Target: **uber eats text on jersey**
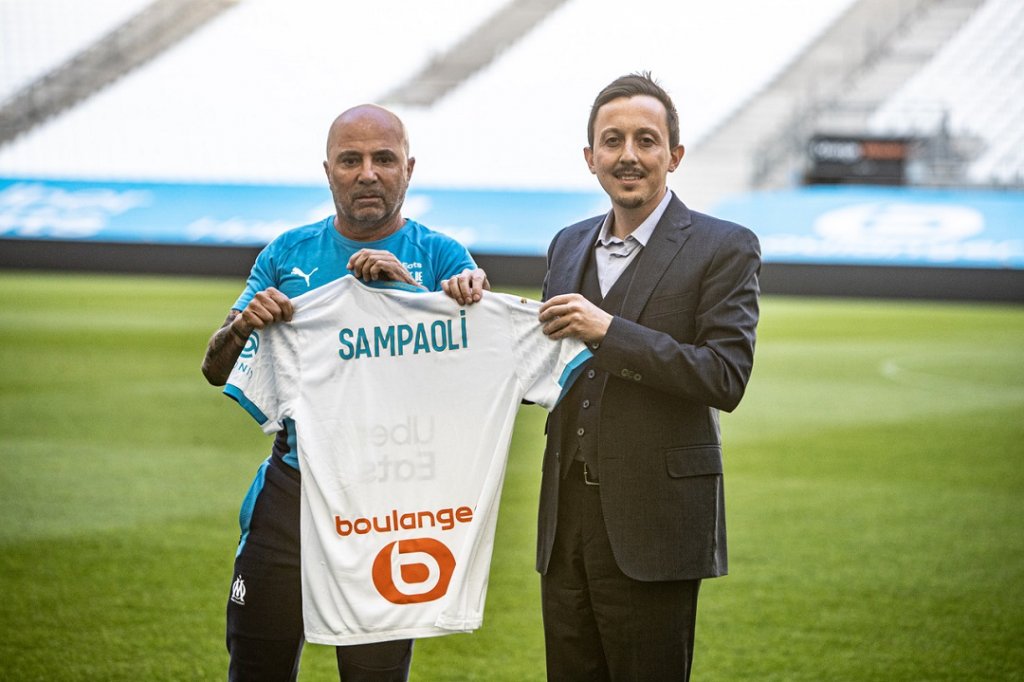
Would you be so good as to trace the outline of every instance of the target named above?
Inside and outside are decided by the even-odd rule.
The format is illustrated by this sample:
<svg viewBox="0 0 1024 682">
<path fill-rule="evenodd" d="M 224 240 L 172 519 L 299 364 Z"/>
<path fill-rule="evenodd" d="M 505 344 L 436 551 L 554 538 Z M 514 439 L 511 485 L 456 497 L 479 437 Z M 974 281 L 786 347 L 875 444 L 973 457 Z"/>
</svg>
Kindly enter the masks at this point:
<svg viewBox="0 0 1024 682">
<path fill-rule="evenodd" d="M 413 324 L 350 328 L 342 328 L 339 332 L 339 341 L 341 345 L 338 351 L 341 360 L 347 360 L 385 356 L 392 357 L 414 354 L 460 350 L 468 346 L 467 324 L 464 310 L 460 310 L 458 326 L 451 318 Z"/>
</svg>

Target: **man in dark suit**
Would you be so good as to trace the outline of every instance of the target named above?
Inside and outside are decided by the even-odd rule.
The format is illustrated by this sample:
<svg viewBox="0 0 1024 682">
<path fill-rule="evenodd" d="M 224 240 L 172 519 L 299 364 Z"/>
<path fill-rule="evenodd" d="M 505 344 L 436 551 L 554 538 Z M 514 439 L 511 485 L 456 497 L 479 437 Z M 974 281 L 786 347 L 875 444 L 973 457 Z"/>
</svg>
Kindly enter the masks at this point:
<svg viewBox="0 0 1024 682">
<path fill-rule="evenodd" d="M 598 95 L 591 110 L 585 159 L 613 204 L 610 212 L 563 229 L 550 244 L 540 320 L 551 338 L 574 336 L 588 343 L 594 355 L 578 381 L 549 418 L 540 501 L 537 566 L 541 578 L 548 679 L 555 680 L 689 680 L 699 580 L 727 574 L 727 562 L 719 410 L 732 411 L 740 401 L 752 369 L 758 309 L 759 244 L 752 231 L 690 210 L 666 187 L 666 179 L 683 158 L 677 113 L 668 94 L 645 73 L 619 77 Z"/>
</svg>

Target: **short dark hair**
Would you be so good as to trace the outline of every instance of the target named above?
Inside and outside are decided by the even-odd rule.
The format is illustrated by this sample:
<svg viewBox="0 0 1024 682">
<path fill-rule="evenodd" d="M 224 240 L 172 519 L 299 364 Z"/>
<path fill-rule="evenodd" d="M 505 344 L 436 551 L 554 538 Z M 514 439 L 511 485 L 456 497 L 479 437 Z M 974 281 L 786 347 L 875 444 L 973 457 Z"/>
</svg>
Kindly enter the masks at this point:
<svg viewBox="0 0 1024 682">
<path fill-rule="evenodd" d="M 621 76 L 605 87 L 597 96 L 591 108 L 588 125 L 588 145 L 593 148 L 594 140 L 594 126 L 598 111 L 602 106 L 613 100 L 625 97 L 648 96 L 656 98 L 664 105 L 666 112 L 666 120 L 669 136 L 669 145 L 673 148 L 679 144 L 680 140 L 679 120 L 677 111 L 668 93 L 654 80 L 649 72 L 638 72 L 632 74 Z"/>
</svg>

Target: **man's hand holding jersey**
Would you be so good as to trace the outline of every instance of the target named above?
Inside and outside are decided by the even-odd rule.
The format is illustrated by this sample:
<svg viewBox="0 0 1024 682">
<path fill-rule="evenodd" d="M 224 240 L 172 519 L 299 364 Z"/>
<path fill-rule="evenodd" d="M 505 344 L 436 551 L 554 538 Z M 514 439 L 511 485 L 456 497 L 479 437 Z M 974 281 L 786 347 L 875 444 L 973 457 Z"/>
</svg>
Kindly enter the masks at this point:
<svg viewBox="0 0 1024 682">
<path fill-rule="evenodd" d="M 473 270 L 467 269 L 447 280 L 442 281 L 442 291 L 461 305 L 468 305 L 480 301 L 484 290 L 490 290 L 490 284 L 484 270 L 478 268 Z"/>
<path fill-rule="evenodd" d="M 244 310 L 232 319 L 230 323 L 231 331 L 235 334 L 244 342 L 254 329 L 263 329 L 273 323 L 291 320 L 294 312 L 293 305 L 287 296 L 275 288 L 270 287 L 255 294 Z"/>
<path fill-rule="evenodd" d="M 415 280 L 398 258 L 390 252 L 384 250 L 362 249 L 352 255 L 346 267 L 352 272 L 354 276 L 363 281 L 369 281 L 388 280 L 406 283 L 421 288 L 427 288 Z"/>
<path fill-rule="evenodd" d="M 387 251 L 370 249 L 361 249 L 350 258 L 347 268 L 359 279 L 365 281 L 388 280 L 402 282 L 425 289 L 425 286 L 417 282 L 395 255 Z M 481 300 L 483 291 L 491 288 L 485 271 L 479 268 L 472 270 L 468 269 L 442 282 L 442 291 L 461 305 L 468 305 Z"/>
</svg>

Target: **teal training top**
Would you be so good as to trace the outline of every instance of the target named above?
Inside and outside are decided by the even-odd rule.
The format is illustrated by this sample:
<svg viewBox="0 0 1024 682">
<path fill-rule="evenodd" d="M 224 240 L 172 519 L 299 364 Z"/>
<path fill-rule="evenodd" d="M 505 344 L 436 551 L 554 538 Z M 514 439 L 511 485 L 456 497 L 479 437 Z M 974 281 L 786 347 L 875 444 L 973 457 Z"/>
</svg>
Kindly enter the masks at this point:
<svg viewBox="0 0 1024 682">
<path fill-rule="evenodd" d="M 442 281 L 476 266 L 468 251 L 452 238 L 429 229 L 410 219 L 393 234 L 381 240 L 365 242 L 348 239 L 335 230 L 333 215 L 318 222 L 289 230 L 278 236 L 260 252 L 249 276 L 244 290 L 232 307 L 242 311 L 256 293 L 270 287 L 276 288 L 290 298 L 306 293 L 352 273 L 346 267 L 351 256 L 363 248 L 388 251 L 398 258 L 416 281 L 431 291 L 440 291 Z M 392 282 L 365 282 L 371 286 L 392 286 Z"/>
</svg>

